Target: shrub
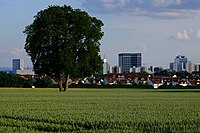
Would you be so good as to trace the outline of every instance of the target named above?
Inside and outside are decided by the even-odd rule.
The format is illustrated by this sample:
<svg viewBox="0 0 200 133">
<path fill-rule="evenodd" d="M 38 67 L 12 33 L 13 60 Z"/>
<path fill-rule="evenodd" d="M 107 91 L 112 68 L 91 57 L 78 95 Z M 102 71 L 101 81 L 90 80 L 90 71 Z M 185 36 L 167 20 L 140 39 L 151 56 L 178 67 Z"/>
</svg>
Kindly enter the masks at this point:
<svg viewBox="0 0 200 133">
<path fill-rule="evenodd" d="M 2 72 L 0 72 L 0 79 L 1 83 L 0 81 L 0 87 L 23 87 L 26 81 L 26 80 L 18 76 L 9 74 Z"/>
</svg>

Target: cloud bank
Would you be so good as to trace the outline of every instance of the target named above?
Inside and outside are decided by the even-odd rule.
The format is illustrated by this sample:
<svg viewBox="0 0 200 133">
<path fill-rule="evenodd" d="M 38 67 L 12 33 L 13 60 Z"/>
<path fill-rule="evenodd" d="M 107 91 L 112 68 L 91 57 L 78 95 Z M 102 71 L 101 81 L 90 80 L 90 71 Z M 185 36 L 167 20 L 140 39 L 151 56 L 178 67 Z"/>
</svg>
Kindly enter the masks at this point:
<svg viewBox="0 0 200 133">
<path fill-rule="evenodd" d="M 200 40 L 200 29 L 198 30 L 188 29 L 190 30 L 185 30 L 176 32 L 176 34 L 171 36 L 169 39 L 177 40 L 182 41 L 196 40 Z"/>
<path fill-rule="evenodd" d="M 82 4 L 83 7 L 92 12 L 108 14 L 108 13 L 115 14 L 119 14 L 124 13 L 137 16 L 145 16 L 155 18 L 175 19 L 185 18 L 189 18 L 194 16 L 198 14 L 200 11 L 200 0 L 84 0 Z"/>
</svg>

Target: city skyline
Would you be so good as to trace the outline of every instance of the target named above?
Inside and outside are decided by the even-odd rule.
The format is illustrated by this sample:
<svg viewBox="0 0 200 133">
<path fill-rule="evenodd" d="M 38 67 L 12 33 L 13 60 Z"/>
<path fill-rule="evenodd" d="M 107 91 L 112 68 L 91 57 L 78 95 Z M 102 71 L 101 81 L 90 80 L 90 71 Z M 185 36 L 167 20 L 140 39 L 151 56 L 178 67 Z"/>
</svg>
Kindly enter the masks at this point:
<svg viewBox="0 0 200 133">
<path fill-rule="evenodd" d="M 133 1 L 129 0 L 97 0 L 93 1 L 79 0 L 76 1 L 72 0 L 59 0 L 55 1 L 43 0 L 45 1 L 33 0 L 28 1 L 22 0 L 14 1 L 8 0 L 6 1 L 0 0 L 0 15 L 2 19 L 0 26 L 1 29 L 0 34 L 1 38 L 0 43 L 0 67 L 12 67 L 12 58 L 23 58 L 26 65 L 31 66 L 30 58 L 25 53 L 23 48 L 25 43 L 25 36 L 23 33 L 25 27 L 33 22 L 33 17 L 41 10 L 45 9 L 50 5 L 69 5 L 73 8 L 78 8 L 87 11 L 90 15 L 101 19 L 104 23 L 103 30 L 105 34 L 101 42 L 101 54 L 102 58 L 105 56 L 108 62 L 113 66 L 118 64 L 118 53 L 132 52 L 135 53 L 140 52 L 143 56 L 142 62 L 148 64 L 148 65 L 161 66 L 165 68 L 169 68 L 169 63 L 178 55 L 184 55 L 190 60 L 195 63 L 199 63 L 200 59 L 198 56 L 198 52 L 200 48 L 200 28 L 199 24 L 200 18 L 200 8 L 197 6 L 200 5 L 200 1 L 196 0 L 187 1 L 185 0 L 137 0 Z"/>
</svg>

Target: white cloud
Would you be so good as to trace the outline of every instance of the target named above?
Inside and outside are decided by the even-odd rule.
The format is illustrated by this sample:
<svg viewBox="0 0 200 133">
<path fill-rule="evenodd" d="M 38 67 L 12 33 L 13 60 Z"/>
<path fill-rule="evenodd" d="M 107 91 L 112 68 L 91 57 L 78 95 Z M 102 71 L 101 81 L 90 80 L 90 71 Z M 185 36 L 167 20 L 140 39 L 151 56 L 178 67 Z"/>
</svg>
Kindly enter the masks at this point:
<svg viewBox="0 0 200 133">
<path fill-rule="evenodd" d="M 190 35 L 189 35 L 188 31 L 184 30 L 183 32 L 177 32 L 176 35 L 176 39 L 181 40 L 185 41 L 183 40 L 189 40 L 190 39 Z"/>
<path fill-rule="evenodd" d="M 171 5 L 179 5 L 183 3 L 183 0 L 152 0 L 153 2 L 152 1 L 153 5 L 158 6 L 166 6 L 164 7 Z"/>
<path fill-rule="evenodd" d="M 100 0 L 103 6 L 107 8 L 114 8 L 119 7 L 123 7 L 128 3 L 129 3 L 130 0 Z"/>
<path fill-rule="evenodd" d="M 199 14 L 200 8 L 198 5 L 200 5 L 200 1 L 198 0 L 149 0 L 94 0 L 96 1 L 88 0 L 84 0 L 84 1 L 82 6 L 88 10 L 98 13 L 113 13 L 117 14 L 121 13 L 125 13 L 133 15 L 141 16 L 145 16 L 155 18 L 168 18 L 166 19 L 172 18 L 172 19 L 176 18 L 178 19 L 183 18 L 187 18 L 195 16 L 197 14 Z"/>
<path fill-rule="evenodd" d="M 196 30 L 190 29 L 188 30 L 178 31 L 176 34 L 171 36 L 170 39 L 173 39 L 183 41 L 196 40 L 200 40 L 200 30 Z"/>
<path fill-rule="evenodd" d="M 196 11 L 188 10 L 178 10 L 164 11 L 156 12 L 158 11 L 153 11 L 149 12 L 145 10 L 139 9 L 141 8 L 137 8 L 131 13 L 129 14 L 140 16 L 147 16 L 153 18 L 159 18 L 170 19 L 174 19 L 189 18 L 194 17 L 197 13 Z"/>
</svg>

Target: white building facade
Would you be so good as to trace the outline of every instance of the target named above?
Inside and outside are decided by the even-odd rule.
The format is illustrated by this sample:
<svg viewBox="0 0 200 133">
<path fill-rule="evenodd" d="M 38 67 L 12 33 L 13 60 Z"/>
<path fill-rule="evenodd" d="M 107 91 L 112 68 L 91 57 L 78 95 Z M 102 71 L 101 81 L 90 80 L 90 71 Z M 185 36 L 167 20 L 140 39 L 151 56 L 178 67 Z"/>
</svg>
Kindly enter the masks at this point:
<svg viewBox="0 0 200 133">
<path fill-rule="evenodd" d="M 102 74 L 105 75 L 111 73 L 112 73 L 112 65 L 111 67 L 105 58 L 102 60 L 103 66 Z"/>
</svg>

